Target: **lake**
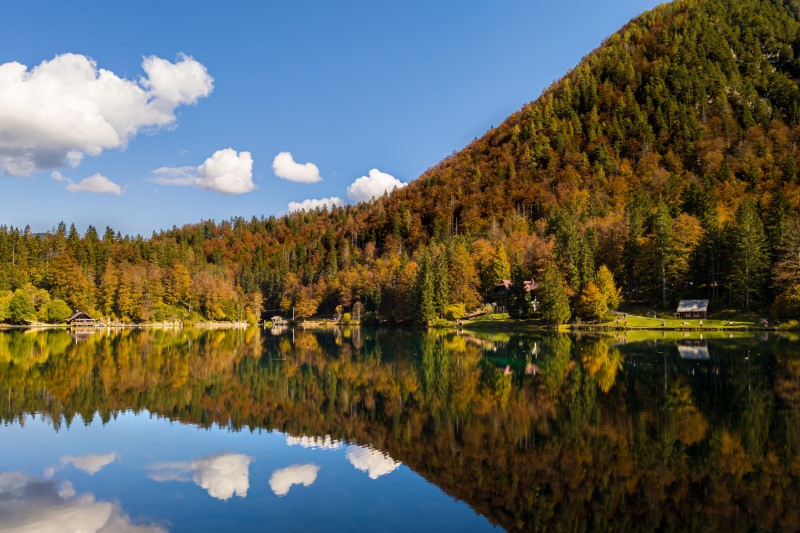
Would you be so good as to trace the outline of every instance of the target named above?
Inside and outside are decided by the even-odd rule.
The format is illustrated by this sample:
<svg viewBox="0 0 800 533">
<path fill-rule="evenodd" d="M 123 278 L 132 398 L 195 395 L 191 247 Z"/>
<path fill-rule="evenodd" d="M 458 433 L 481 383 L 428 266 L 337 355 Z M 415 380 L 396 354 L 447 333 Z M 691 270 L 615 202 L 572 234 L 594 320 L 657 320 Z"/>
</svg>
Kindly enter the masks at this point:
<svg viewBox="0 0 800 533">
<path fill-rule="evenodd" d="M 639 333 L 599 335 L 515 335 L 350 328 L 320 332 L 250 329 L 244 330 L 131 330 L 87 333 L 18 331 L 0 333 L 0 531 L 15 531 L 346 531 L 729 530 L 800 531 L 800 337 L 770 333 Z"/>
</svg>

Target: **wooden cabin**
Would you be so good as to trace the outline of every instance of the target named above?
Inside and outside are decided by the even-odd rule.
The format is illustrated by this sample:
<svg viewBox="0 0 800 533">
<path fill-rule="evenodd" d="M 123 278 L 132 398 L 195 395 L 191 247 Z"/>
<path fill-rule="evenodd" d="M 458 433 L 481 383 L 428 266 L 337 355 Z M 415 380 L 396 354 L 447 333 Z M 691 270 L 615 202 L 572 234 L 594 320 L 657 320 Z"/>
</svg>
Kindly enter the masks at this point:
<svg viewBox="0 0 800 533">
<path fill-rule="evenodd" d="M 273 326 L 278 326 L 287 324 L 288 322 L 287 320 L 280 316 L 272 316 L 270 320 Z"/>
<path fill-rule="evenodd" d="M 76 311 L 72 316 L 67 319 L 67 324 L 73 327 L 102 327 L 106 325 L 101 321 L 92 317 L 88 313 L 81 311 Z"/>
<path fill-rule="evenodd" d="M 512 283 L 511 280 L 501 280 L 495 285 L 489 293 L 486 299 L 487 303 L 494 303 L 496 307 L 496 312 L 506 312 L 507 302 Z M 525 291 L 531 295 L 531 300 L 535 300 L 535 292 L 539 287 L 538 283 L 532 280 L 523 280 L 523 286 Z M 535 306 L 533 311 L 536 311 Z"/>
<path fill-rule="evenodd" d="M 709 300 L 681 300 L 679 303 L 676 314 L 678 318 L 685 319 L 706 319 L 707 317 L 708 306 Z"/>
</svg>

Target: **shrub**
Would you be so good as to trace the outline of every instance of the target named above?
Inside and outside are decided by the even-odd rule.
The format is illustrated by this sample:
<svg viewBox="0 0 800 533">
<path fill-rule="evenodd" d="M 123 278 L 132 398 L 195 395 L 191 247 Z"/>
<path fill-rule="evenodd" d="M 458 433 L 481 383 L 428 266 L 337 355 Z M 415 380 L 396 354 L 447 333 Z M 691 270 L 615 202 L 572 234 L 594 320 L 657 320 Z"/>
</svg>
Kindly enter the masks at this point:
<svg viewBox="0 0 800 533">
<path fill-rule="evenodd" d="M 466 309 L 464 304 L 453 304 L 445 306 L 444 313 L 445 318 L 451 320 L 455 320 L 463 318 L 466 314 Z"/>
</svg>

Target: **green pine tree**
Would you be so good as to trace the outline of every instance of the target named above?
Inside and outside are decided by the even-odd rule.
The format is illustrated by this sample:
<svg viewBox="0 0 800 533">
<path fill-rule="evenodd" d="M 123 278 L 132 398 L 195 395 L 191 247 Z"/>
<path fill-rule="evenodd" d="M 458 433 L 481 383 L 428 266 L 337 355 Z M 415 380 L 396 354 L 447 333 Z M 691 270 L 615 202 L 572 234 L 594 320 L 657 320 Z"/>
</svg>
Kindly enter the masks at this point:
<svg viewBox="0 0 800 533">
<path fill-rule="evenodd" d="M 750 305 L 763 299 L 764 288 L 769 266 L 769 254 L 766 235 L 755 202 L 749 199 L 742 203 L 737 213 L 736 224 L 733 230 L 731 265 L 731 275 L 734 297 L 746 309 L 750 309 Z"/>
<path fill-rule="evenodd" d="M 508 296 L 507 307 L 510 317 L 519 319 L 528 317 L 530 312 L 530 301 L 529 294 L 525 289 L 524 284 L 525 280 L 521 266 L 516 263 L 511 272 L 511 285 Z"/>
<path fill-rule="evenodd" d="M 561 273 L 557 270 L 553 264 L 548 264 L 545 269 L 539 289 L 539 298 L 543 316 L 549 323 L 553 323 L 557 326 L 568 321 L 571 316 L 571 311 L 569 303 L 569 298 L 565 289 Z"/>
<path fill-rule="evenodd" d="M 434 275 L 432 263 L 429 252 L 425 251 L 422 257 L 417 279 L 416 288 L 417 298 L 416 313 L 417 321 L 421 323 L 428 323 L 436 317 L 435 298 L 434 294 L 435 290 L 434 285 Z"/>
</svg>

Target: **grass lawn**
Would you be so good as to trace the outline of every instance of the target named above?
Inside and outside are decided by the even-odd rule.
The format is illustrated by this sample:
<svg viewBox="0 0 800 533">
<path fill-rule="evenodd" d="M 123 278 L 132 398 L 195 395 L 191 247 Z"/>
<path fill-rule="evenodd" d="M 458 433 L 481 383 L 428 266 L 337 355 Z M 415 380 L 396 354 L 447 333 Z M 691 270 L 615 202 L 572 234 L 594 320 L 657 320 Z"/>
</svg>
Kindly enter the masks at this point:
<svg viewBox="0 0 800 533">
<path fill-rule="evenodd" d="M 611 320 L 597 325 L 615 328 L 622 327 L 632 328 L 665 329 L 735 329 L 752 328 L 757 326 L 756 322 L 749 320 L 721 319 L 687 319 L 665 318 L 658 318 L 630 315 L 626 315 L 624 321 L 620 315 L 619 320 Z"/>
</svg>

